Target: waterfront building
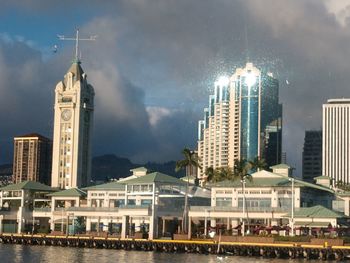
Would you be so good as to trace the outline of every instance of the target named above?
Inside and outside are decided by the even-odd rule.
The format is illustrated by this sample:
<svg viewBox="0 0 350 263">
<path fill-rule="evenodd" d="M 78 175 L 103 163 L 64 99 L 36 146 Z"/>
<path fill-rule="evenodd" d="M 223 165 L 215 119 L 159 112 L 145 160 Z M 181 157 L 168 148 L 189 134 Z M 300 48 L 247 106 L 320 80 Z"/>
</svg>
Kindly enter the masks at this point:
<svg viewBox="0 0 350 263">
<path fill-rule="evenodd" d="M 48 218 L 42 217 L 35 218 L 33 215 L 33 209 L 40 207 L 40 209 L 45 209 L 50 210 L 45 207 L 50 207 L 51 203 L 51 199 L 45 195 L 54 191 L 51 187 L 34 181 L 24 181 L 20 183 L 13 184 L 0 188 L 0 233 L 4 232 L 15 233 L 22 233 L 32 232 L 34 228 L 46 233 L 49 231 Z"/>
<path fill-rule="evenodd" d="M 33 133 L 14 137 L 14 148 L 13 169 L 13 173 L 12 180 L 14 184 L 19 183 L 23 181 L 37 181 L 47 185 L 50 184 L 51 174 L 52 150 L 52 141 L 49 139 L 37 133 Z"/>
<path fill-rule="evenodd" d="M 350 184 L 350 127 L 350 99 L 341 98 L 343 99 L 329 99 L 326 104 L 323 104 L 323 128 L 322 151 L 322 174 L 331 178 L 333 187 L 336 183 Z"/>
<path fill-rule="evenodd" d="M 337 199 L 336 194 L 330 187 L 330 181 L 328 177 L 318 177 L 316 183 L 309 183 L 291 177 L 291 169 L 288 165 L 280 164 L 271 167 L 272 172 L 264 170 L 253 173 L 251 179 L 219 182 L 211 185 L 211 206 L 206 207 L 200 206 L 191 206 L 189 214 L 191 221 L 200 221 L 203 228 L 207 229 L 220 227 L 228 230 L 237 229 L 241 226 L 243 221 L 247 225 L 246 229 L 250 226 L 261 226 L 265 227 L 280 226 L 292 226 L 292 219 L 289 215 L 293 208 L 295 213 L 295 217 L 293 221 L 294 227 L 305 227 L 310 223 L 304 223 L 312 218 L 318 223 L 311 226 L 325 227 L 331 222 L 335 228 L 340 219 L 347 216 L 334 212 L 338 214 L 337 219 L 330 221 L 327 216 L 322 216 L 310 215 L 308 220 L 301 218 L 306 214 L 314 209 L 303 209 L 317 206 L 322 207 L 322 211 L 332 210 L 332 201 Z M 342 211 L 349 215 L 349 205 Z"/>
<path fill-rule="evenodd" d="M 26 199 L 27 195 L 22 195 L 23 201 L 19 207 L 26 210 L 26 218 L 33 218 L 33 222 L 39 221 L 47 227 L 53 233 L 63 234 L 68 233 L 72 234 L 77 233 L 99 234 L 103 235 L 107 233 L 124 238 L 140 235 L 151 239 L 162 236 L 170 237 L 177 232 L 181 232 L 181 227 L 186 191 L 186 182 L 171 176 L 156 172 L 142 175 L 144 168 L 133 169 L 133 178 L 123 181 L 119 181 L 83 188 L 71 188 L 60 191 L 47 187 L 47 193 L 44 198 L 36 200 Z M 188 191 L 189 205 L 202 205 L 206 206 L 210 204 L 210 191 L 190 184 Z M 7 210 L 3 208 L 7 201 L 8 192 L 14 187 L 19 188 L 16 184 L 10 188 L 2 188 L 0 192 L 0 214 L 4 220 L 8 220 Z M 18 227 L 19 221 L 11 221 L 13 231 L 22 232 L 24 227 Z M 10 205 L 5 205 L 16 214 L 19 208 Z M 32 204 L 31 208 L 22 204 Z M 0 227 L 0 232 L 4 231 Z"/>
<path fill-rule="evenodd" d="M 93 88 L 87 81 L 87 76 L 82 69 L 80 61 L 76 59 L 72 64 L 62 81 L 57 84 L 55 91 L 54 122 L 53 156 L 52 165 L 52 187 L 57 187 L 64 189 L 87 186 L 90 182 L 91 178 L 91 139 L 93 123 L 94 97 L 95 93 Z"/>
<path fill-rule="evenodd" d="M 304 181 L 313 182 L 315 177 L 322 175 L 322 131 L 309 130 L 305 132 L 304 144 L 302 158 L 302 175 Z"/>
<path fill-rule="evenodd" d="M 282 133 L 282 106 L 279 102 L 279 87 L 278 80 L 273 77 L 272 73 L 266 73 L 257 68 L 251 63 L 247 63 L 246 68 L 238 68 L 230 78 L 221 77 L 214 85 L 214 94 L 209 96 L 209 107 L 204 109 L 204 119 L 199 121 L 198 126 L 198 155 L 202 169 L 198 169 L 199 177 L 203 179 L 205 176 L 205 170 L 209 167 L 215 168 L 228 166 L 233 167 L 235 160 L 242 159 L 252 160 L 257 157 L 264 159 L 269 166 L 277 164 L 281 162 Z"/>
<path fill-rule="evenodd" d="M 203 188 L 190 184 L 187 191 L 187 183 L 174 177 L 157 172 L 140 175 L 142 169 L 134 169 L 133 178 L 84 188 L 73 188 L 62 190 L 54 189 L 36 182 L 29 181 L 0 188 L 0 232 L 19 233 L 50 233 L 54 235 L 81 234 L 127 238 L 149 238 L 172 237 L 178 233 L 182 233 L 182 224 L 186 191 L 189 198 L 189 236 L 194 235 L 198 236 L 212 229 L 228 229 L 235 235 L 244 221 L 247 229 L 252 227 L 265 229 L 284 228 L 293 224 L 296 228 L 305 227 L 322 227 L 347 225 L 346 220 L 350 214 L 350 192 L 335 192 L 330 186 L 330 178 L 325 176 L 317 177 L 314 184 L 291 178 L 291 168 L 283 163 L 272 167 L 272 172 L 263 170 L 252 174 L 252 179 L 219 182 Z M 294 219 L 290 214 L 294 207 Z"/>
</svg>

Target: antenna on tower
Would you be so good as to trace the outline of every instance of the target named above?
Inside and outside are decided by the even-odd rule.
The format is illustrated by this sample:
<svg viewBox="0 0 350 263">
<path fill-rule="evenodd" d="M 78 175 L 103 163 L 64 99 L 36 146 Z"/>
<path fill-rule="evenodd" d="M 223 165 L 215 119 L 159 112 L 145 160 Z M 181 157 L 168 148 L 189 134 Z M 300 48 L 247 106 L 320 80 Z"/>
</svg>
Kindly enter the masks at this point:
<svg viewBox="0 0 350 263">
<path fill-rule="evenodd" d="M 63 35 L 58 35 L 56 36 L 60 39 L 59 40 L 71 41 L 75 41 L 75 60 L 76 62 L 80 62 L 79 57 L 79 41 L 95 41 L 97 37 L 96 35 L 93 35 L 88 38 L 80 38 L 79 35 L 79 29 L 77 29 L 75 37 L 66 37 Z"/>
</svg>

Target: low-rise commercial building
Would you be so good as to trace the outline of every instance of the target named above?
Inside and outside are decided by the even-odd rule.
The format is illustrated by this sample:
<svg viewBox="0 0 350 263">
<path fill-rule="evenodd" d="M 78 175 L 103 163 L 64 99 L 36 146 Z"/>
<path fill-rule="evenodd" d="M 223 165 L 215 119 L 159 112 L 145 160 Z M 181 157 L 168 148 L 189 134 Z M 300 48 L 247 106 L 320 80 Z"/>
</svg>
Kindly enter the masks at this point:
<svg viewBox="0 0 350 263">
<path fill-rule="evenodd" d="M 182 233 L 188 226 L 190 236 L 203 234 L 207 235 L 210 229 L 226 229 L 231 234 L 237 233 L 244 227 L 245 231 L 262 228 L 282 228 L 287 230 L 291 227 L 299 228 L 306 227 L 336 227 L 348 224 L 348 217 L 350 213 L 350 193 L 345 191 L 339 192 L 331 188 L 329 177 L 321 176 L 316 178 L 316 183 L 312 184 L 290 177 L 290 166 L 283 164 L 271 167 L 273 173 L 263 170 L 252 174 L 251 178 L 246 177 L 242 180 L 224 181 L 202 188 L 171 176 L 156 172 L 148 173 L 142 169 L 133 169 L 133 175 L 124 180 L 102 184 L 81 189 L 75 188 L 60 190 L 35 182 L 24 182 L 0 188 L 0 232 L 34 233 L 39 232 L 58 234 L 67 234 L 110 235 L 123 238 L 132 237 L 152 239 L 162 237 L 171 237 L 176 233 Z M 188 196 L 189 216 L 190 224 L 186 225 L 184 209 L 186 196 Z"/>
<path fill-rule="evenodd" d="M 0 231 L 13 232 L 23 232 L 23 227 L 17 227 L 17 222 L 22 218 L 30 218 L 44 223 L 51 232 L 66 234 L 84 233 L 91 234 L 110 234 L 124 238 L 133 236 L 137 233 L 143 237 L 147 237 L 151 239 L 162 236 L 170 236 L 175 233 L 182 231 L 181 227 L 186 193 L 187 193 L 189 205 L 210 205 L 210 191 L 191 185 L 174 177 L 157 172 L 138 174 L 139 170 L 135 169 L 133 178 L 80 189 L 74 188 L 58 191 L 45 185 L 46 194 L 44 202 L 39 206 L 28 207 L 24 205 L 29 200 L 25 194 L 21 195 L 21 203 L 15 207 L 9 206 L 14 212 L 14 227 L 10 229 L 1 229 Z M 4 207 L 4 198 L 8 187 L 1 189 L 0 207 Z M 25 217 L 21 217 L 16 211 L 24 210 L 29 214 Z M 0 215 L 7 217 L 6 212 L 1 210 Z M 18 185 L 10 186 L 17 189 Z M 32 200 L 33 203 L 40 200 Z"/>
<path fill-rule="evenodd" d="M 279 226 L 292 227 L 301 222 L 298 217 L 300 212 L 305 210 L 305 208 L 316 209 L 311 207 L 320 207 L 324 210 L 332 210 L 332 201 L 336 199 L 336 193 L 329 187 L 330 183 L 328 178 L 319 177 L 318 184 L 309 183 L 290 177 L 290 166 L 282 164 L 270 167 L 274 172 L 269 172 L 264 170 L 253 173 L 250 178 L 247 177 L 241 181 L 240 180 L 219 182 L 211 185 L 211 206 L 206 207 L 200 206 L 192 206 L 189 213 L 190 220 L 200 223 L 204 233 L 207 233 L 209 228 L 223 228 L 227 230 L 238 229 L 245 225 L 246 229 L 261 226 L 266 227 Z M 337 227 L 337 219 L 341 214 L 333 212 L 339 216 L 332 218 L 332 220 L 315 217 L 315 221 L 331 223 L 333 227 Z"/>
</svg>

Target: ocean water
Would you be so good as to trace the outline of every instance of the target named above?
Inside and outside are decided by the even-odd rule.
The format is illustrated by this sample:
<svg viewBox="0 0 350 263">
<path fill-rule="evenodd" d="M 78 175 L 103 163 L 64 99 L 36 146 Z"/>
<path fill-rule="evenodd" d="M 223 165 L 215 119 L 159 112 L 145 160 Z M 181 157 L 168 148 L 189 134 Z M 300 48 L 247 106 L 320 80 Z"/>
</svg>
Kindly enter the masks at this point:
<svg viewBox="0 0 350 263">
<path fill-rule="evenodd" d="M 205 255 L 178 253 L 180 254 L 154 252 L 130 251 L 107 249 L 76 248 L 72 247 L 38 246 L 31 246 L 8 244 L 0 244 L 0 263 L 5 263 L 9 262 L 22 263 L 22 262 L 35 263 L 43 262 L 48 263 L 59 263 L 63 262 L 76 263 L 80 262 L 97 263 L 105 263 L 109 262 L 118 263 L 124 262 L 139 263 L 173 263 L 177 262 L 186 263 L 190 262 L 201 263 L 209 262 L 210 263 L 230 263 L 271 262 L 276 263 L 287 262 L 321 262 L 314 260 L 314 261 L 282 259 L 268 259 L 248 257 L 228 256 Z"/>
</svg>

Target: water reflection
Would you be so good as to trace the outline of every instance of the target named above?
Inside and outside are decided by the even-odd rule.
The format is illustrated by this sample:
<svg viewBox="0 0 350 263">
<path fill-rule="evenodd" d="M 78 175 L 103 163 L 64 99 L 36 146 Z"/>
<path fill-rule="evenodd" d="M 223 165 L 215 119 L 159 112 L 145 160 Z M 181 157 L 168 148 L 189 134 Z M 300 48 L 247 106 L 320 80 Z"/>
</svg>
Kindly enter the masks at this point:
<svg viewBox="0 0 350 263">
<path fill-rule="evenodd" d="M 9 262 L 20 263 L 24 262 L 35 263 L 41 262 L 48 263 L 64 262 L 75 263 L 85 262 L 90 263 L 104 263 L 111 262 L 122 263 L 126 262 L 139 263 L 170 263 L 187 262 L 230 263 L 240 263 L 259 262 L 263 263 L 272 262 L 274 263 L 305 262 L 303 259 L 299 260 L 291 260 L 252 258 L 245 257 L 227 256 L 206 255 L 190 254 L 157 253 L 149 252 L 100 249 L 78 248 L 43 246 L 32 246 L 12 245 L 0 244 L 0 262 Z M 310 262 L 319 262 L 317 261 L 307 261 Z"/>
</svg>

